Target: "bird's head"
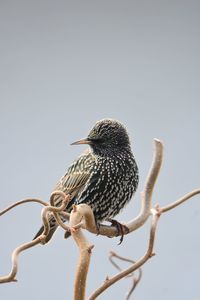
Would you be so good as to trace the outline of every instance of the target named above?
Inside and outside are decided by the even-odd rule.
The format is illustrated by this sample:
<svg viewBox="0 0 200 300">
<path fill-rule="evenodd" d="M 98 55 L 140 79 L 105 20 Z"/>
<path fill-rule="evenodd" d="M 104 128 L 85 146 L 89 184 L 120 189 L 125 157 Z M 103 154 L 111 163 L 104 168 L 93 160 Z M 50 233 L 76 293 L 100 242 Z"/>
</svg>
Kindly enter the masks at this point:
<svg viewBox="0 0 200 300">
<path fill-rule="evenodd" d="M 115 149 L 121 149 L 119 148 L 129 147 L 130 145 L 129 137 L 126 129 L 123 124 L 122 124 L 118 121 L 111 119 L 104 119 L 99 121 L 98 121 L 91 130 L 88 135 L 87 138 L 83 139 L 72 144 L 72 145 L 83 144 L 89 144 L 95 152 L 99 153 L 111 151 L 115 151 Z"/>
</svg>

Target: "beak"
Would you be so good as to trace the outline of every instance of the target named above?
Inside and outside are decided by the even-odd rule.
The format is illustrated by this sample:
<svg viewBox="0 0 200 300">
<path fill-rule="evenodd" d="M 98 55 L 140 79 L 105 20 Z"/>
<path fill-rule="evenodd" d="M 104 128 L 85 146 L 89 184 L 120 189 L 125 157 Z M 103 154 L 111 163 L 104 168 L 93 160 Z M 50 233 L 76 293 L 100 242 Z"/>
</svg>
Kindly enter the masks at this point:
<svg viewBox="0 0 200 300">
<path fill-rule="evenodd" d="M 75 145 L 88 144 L 92 144 L 92 141 L 87 138 L 83 139 L 82 139 L 78 141 L 72 143 L 71 145 Z"/>
</svg>

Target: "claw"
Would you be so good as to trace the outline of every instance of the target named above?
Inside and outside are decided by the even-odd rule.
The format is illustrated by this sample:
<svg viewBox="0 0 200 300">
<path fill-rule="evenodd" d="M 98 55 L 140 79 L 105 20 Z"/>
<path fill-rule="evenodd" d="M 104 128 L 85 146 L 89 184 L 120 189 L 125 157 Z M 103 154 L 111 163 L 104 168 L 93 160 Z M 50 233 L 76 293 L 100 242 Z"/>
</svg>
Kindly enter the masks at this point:
<svg viewBox="0 0 200 300">
<path fill-rule="evenodd" d="M 124 234 L 129 232 L 129 228 L 126 225 L 122 224 L 116 220 L 110 219 L 107 221 L 111 222 L 111 226 L 115 226 L 117 229 L 117 236 L 121 236 L 120 239 L 120 240 L 118 244 L 119 245 L 121 244 L 124 238 Z"/>
</svg>

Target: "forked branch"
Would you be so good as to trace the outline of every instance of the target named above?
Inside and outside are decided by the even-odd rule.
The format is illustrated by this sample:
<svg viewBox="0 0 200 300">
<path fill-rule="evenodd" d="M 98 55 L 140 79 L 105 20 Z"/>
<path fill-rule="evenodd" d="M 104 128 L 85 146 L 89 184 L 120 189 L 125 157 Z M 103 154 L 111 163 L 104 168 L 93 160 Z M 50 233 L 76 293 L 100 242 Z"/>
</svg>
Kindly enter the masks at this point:
<svg viewBox="0 0 200 300">
<path fill-rule="evenodd" d="M 154 210 L 151 225 L 149 238 L 148 247 L 146 253 L 136 262 L 130 267 L 125 270 L 122 271 L 116 275 L 112 277 L 107 279 L 89 298 L 89 300 L 94 300 L 108 288 L 116 282 L 120 280 L 136 270 L 142 266 L 148 259 L 152 257 L 153 253 L 154 242 L 155 240 L 155 235 L 157 224 L 160 214 L 157 210 Z"/>
<path fill-rule="evenodd" d="M 135 272 L 131 273 L 124 278 L 128 278 L 131 277 L 132 279 L 132 283 L 131 287 L 126 296 L 125 300 L 129 300 L 132 294 L 139 283 L 141 279 L 142 275 L 142 269 L 140 268 L 137 269 L 138 273 L 136 277 Z M 111 262 L 116 269 L 121 272 L 122 270 L 119 266 L 114 260 L 113 258 L 117 258 L 119 260 L 131 263 L 131 264 L 135 264 L 135 261 L 132 260 L 124 257 L 120 256 L 114 252 L 112 251 L 111 250 L 109 257 L 110 262 Z"/>
</svg>

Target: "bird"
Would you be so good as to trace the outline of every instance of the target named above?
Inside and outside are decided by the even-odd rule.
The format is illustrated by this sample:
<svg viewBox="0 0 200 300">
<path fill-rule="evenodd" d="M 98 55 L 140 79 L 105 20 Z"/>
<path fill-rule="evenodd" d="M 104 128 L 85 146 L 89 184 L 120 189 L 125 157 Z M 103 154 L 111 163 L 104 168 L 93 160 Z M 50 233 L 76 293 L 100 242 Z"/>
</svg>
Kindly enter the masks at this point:
<svg viewBox="0 0 200 300">
<path fill-rule="evenodd" d="M 69 167 L 66 173 L 55 186 L 54 191 L 59 190 L 67 194 L 73 195 L 70 200 L 66 208 L 67 213 L 71 211 L 74 204 L 78 205 L 84 203 L 91 207 L 97 224 L 104 221 L 111 221 L 126 205 L 130 201 L 138 186 L 139 180 L 139 176 L 138 167 L 131 148 L 130 139 L 126 128 L 122 123 L 117 120 L 111 119 L 103 119 L 96 122 L 85 139 L 78 140 L 70 145 L 90 145 Z M 58 226 L 53 216 L 49 216 L 50 230 L 43 243 L 49 242 Z M 63 199 L 58 195 L 55 199 L 55 205 L 59 206 Z M 43 231 L 43 225 L 33 239 L 37 238 Z"/>
</svg>

